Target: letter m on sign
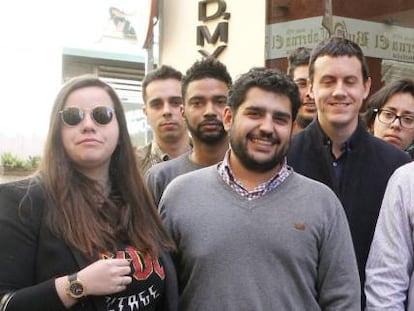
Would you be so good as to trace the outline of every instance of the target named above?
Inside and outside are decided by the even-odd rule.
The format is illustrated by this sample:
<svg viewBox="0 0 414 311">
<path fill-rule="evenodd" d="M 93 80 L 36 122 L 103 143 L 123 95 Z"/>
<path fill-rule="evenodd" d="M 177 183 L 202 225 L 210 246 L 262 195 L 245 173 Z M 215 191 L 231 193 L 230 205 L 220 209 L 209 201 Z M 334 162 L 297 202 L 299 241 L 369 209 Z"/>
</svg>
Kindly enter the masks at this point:
<svg viewBox="0 0 414 311">
<path fill-rule="evenodd" d="M 197 45 L 202 46 L 204 46 L 205 41 L 206 41 L 210 44 L 216 44 L 220 37 L 220 41 L 227 43 L 228 41 L 228 23 L 226 22 L 220 22 L 217 26 L 212 36 L 207 26 L 203 25 L 197 26 Z"/>
</svg>

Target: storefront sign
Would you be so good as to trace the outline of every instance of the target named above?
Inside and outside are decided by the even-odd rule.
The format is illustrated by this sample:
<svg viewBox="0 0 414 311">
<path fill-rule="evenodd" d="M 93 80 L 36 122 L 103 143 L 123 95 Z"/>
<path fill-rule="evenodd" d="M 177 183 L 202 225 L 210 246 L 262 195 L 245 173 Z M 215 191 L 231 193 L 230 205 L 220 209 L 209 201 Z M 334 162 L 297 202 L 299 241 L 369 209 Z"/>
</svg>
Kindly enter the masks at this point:
<svg viewBox="0 0 414 311">
<path fill-rule="evenodd" d="M 361 46 L 365 56 L 409 62 L 414 62 L 414 29 L 389 25 L 382 23 L 378 23 L 336 16 L 333 16 L 333 36 L 340 36 L 352 40 Z M 325 38 L 329 37 L 328 33 L 322 25 L 322 17 L 315 17 L 305 19 L 268 25 L 266 29 L 266 59 L 271 59 L 287 57 L 290 52 L 301 46 L 312 47 Z"/>
<path fill-rule="evenodd" d="M 228 21 L 230 18 L 230 13 L 226 12 L 226 2 L 221 0 L 205 0 L 199 2 L 198 11 L 198 20 L 204 23 L 203 25 L 198 25 L 196 31 L 197 45 L 203 47 L 204 47 L 206 42 L 215 49 L 210 53 L 210 49 L 201 49 L 197 51 L 205 57 L 213 56 L 216 59 L 227 46 L 228 40 Z M 212 35 L 206 23 L 212 21 L 218 21 L 218 22 Z M 211 12 L 211 7 L 215 8 L 215 11 Z"/>
</svg>

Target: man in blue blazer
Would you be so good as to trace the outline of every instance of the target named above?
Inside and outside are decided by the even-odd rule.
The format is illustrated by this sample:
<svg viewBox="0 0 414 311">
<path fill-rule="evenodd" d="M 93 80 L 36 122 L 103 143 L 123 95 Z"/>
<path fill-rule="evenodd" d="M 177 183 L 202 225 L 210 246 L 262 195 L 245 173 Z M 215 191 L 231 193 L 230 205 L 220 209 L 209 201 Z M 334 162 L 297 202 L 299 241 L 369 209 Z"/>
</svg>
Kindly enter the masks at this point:
<svg viewBox="0 0 414 311">
<path fill-rule="evenodd" d="M 360 121 L 359 114 L 363 101 L 369 94 L 371 83 L 366 62 L 362 51 L 358 45 L 346 39 L 333 37 L 325 40 L 318 44 L 312 51 L 309 70 L 310 90 L 313 94 L 317 108 L 317 119 L 313 122 L 302 132 L 294 136 L 288 154 L 288 163 L 299 173 L 324 183 L 334 190 L 344 207 L 349 223 L 354 245 L 362 286 L 365 279 L 365 266 L 368 254 L 387 181 L 396 168 L 410 161 L 409 156 L 391 145 L 370 135 Z"/>
</svg>

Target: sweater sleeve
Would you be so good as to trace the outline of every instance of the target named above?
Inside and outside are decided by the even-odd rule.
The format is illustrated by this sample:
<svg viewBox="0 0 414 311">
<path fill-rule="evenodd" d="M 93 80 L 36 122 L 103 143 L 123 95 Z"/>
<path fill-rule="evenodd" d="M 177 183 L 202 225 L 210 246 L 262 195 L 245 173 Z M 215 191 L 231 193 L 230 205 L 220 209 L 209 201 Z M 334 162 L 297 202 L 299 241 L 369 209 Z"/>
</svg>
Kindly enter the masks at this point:
<svg viewBox="0 0 414 311">
<path fill-rule="evenodd" d="M 159 180 L 158 180 L 160 172 L 157 172 L 156 168 L 150 168 L 147 172 L 145 177 L 147 186 L 151 194 L 156 205 L 158 206 L 162 194 L 162 190 L 160 190 L 159 184 Z"/>
<path fill-rule="evenodd" d="M 28 308 L 33 311 L 42 310 L 65 310 L 65 309 L 56 291 L 53 279 L 40 283 L 36 282 L 36 255 L 38 244 L 38 237 L 44 200 L 38 197 L 31 195 L 31 190 L 28 191 L 27 184 L 5 184 L 0 186 L 0 306 L 0 310 L 10 311 L 24 310 Z"/>
<path fill-rule="evenodd" d="M 348 223 L 342 205 L 335 196 L 330 203 L 330 214 L 328 211 L 324 232 L 321 241 L 319 258 L 320 258 L 317 281 L 319 297 L 319 304 L 324 311 L 351 310 L 361 310 L 361 291 L 360 282 L 356 259 L 353 245 Z"/>
</svg>

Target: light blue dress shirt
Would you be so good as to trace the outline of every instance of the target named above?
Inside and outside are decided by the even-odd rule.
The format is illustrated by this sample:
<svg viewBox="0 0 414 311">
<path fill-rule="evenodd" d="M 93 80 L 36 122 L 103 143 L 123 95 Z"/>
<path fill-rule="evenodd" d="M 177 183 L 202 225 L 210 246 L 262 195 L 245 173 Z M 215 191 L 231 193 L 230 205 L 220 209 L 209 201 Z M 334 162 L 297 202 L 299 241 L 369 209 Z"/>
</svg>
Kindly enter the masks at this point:
<svg viewBox="0 0 414 311">
<path fill-rule="evenodd" d="M 413 281 L 414 249 L 414 161 L 397 169 L 389 180 L 382 204 L 366 267 L 366 275 L 365 292 L 367 300 L 366 311 L 375 311 L 414 310 L 414 285 Z"/>
</svg>

